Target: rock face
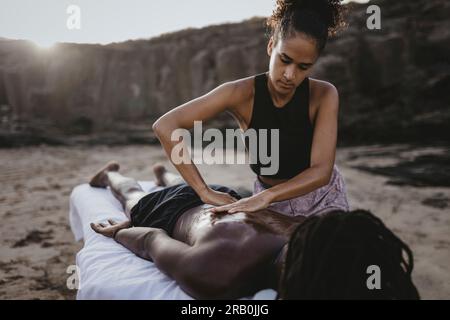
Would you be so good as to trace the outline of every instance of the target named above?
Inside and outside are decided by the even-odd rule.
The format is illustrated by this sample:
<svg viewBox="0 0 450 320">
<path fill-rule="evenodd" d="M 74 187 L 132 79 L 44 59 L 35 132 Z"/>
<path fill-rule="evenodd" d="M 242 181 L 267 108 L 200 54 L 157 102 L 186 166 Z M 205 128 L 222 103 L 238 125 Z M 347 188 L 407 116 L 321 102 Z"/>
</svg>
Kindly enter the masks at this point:
<svg viewBox="0 0 450 320">
<path fill-rule="evenodd" d="M 59 44 L 51 49 L 43 50 L 26 41 L 0 39 L 0 145 L 5 146 L 41 142 L 56 143 L 69 141 L 75 137 L 90 142 L 151 142 L 151 125 L 156 118 L 182 103 L 206 93 L 223 82 L 253 75 L 268 70 L 267 42 L 263 18 L 254 18 L 241 23 L 212 26 L 201 29 L 189 29 L 147 40 L 130 41 L 105 45 Z M 368 30 L 366 26 L 366 5 L 352 4 L 349 13 L 349 28 L 330 41 L 325 51 L 315 67 L 313 76 L 331 82 L 339 89 L 341 102 L 340 142 L 353 143 L 419 141 L 448 141 L 450 70 L 450 23 L 447 18 L 450 13 L 450 3 L 441 0 L 398 2 L 379 0 L 371 1 L 381 8 L 381 30 Z M 230 117 L 219 117 L 219 126 L 235 126 Z"/>
</svg>

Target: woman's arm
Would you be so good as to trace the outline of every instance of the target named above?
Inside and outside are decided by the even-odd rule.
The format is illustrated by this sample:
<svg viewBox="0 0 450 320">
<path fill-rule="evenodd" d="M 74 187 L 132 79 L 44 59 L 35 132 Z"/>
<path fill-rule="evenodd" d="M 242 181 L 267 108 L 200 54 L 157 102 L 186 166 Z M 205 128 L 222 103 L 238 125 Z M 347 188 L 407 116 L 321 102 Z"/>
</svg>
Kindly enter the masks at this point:
<svg viewBox="0 0 450 320">
<path fill-rule="evenodd" d="M 285 182 L 266 190 L 270 195 L 270 202 L 276 202 L 294 198 L 311 192 L 329 183 L 332 173 L 335 160 L 337 137 L 339 98 L 336 87 L 329 84 L 318 109 L 315 121 L 314 132 L 311 153 L 311 163 L 310 167 L 298 175 Z"/>
<path fill-rule="evenodd" d="M 238 86 L 237 82 L 228 82 L 218 87 L 207 94 L 184 104 L 170 111 L 157 120 L 153 125 L 153 129 L 166 153 L 172 163 L 184 179 L 196 192 L 199 195 L 203 202 L 214 205 L 222 205 L 236 201 L 230 195 L 212 190 L 209 188 L 201 176 L 195 164 L 190 161 L 187 163 L 174 163 L 171 156 L 173 148 L 181 142 L 171 140 L 173 131 L 180 128 L 190 130 L 194 125 L 194 121 L 205 121 L 210 119 L 222 112 L 233 108 L 239 99 Z"/>
<path fill-rule="evenodd" d="M 216 212 L 228 211 L 230 213 L 242 211 L 251 212 L 267 208 L 270 203 L 277 202 L 290 199 L 307 194 L 329 183 L 334 165 L 337 139 L 338 110 L 339 104 L 339 97 L 336 88 L 328 83 L 323 92 L 322 97 L 315 119 L 314 133 L 311 154 L 311 166 L 300 174 L 284 182 L 263 191 L 249 198 L 246 198 L 231 204 L 211 209 L 211 211 Z"/>
</svg>

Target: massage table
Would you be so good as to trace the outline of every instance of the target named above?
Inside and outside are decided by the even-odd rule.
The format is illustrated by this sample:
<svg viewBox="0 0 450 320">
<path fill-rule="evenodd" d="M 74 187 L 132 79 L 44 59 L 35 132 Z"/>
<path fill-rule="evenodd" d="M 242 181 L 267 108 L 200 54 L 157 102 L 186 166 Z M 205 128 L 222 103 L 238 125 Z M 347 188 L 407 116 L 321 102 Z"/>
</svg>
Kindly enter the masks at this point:
<svg viewBox="0 0 450 320">
<path fill-rule="evenodd" d="M 78 253 L 76 257 L 79 283 L 77 294 L 77 299 L 82 300 L 180 300 L 190 300 L 194 299 L 184 292 L 173 280 L 163 273 L 151 262 L 140 258 L 124 247 L 113 240 L 96 233 L 90 227 L 90 222 L 105 222 L 109 219 L 120 221 L 127 220 L 120 203 L 112 194 L 110 189 L 92 188 L 87 183 L 74 188 L 70 196 L 70 225 L 76 241 L 84 240 L 84 246 Z M 269 300 L 276 298 L 276 291 L 269 289 L 258 292 L 253 296 L 242 299 Z M 152 181 L 143 181 L 139 183 L 143 189 L 150 193 L 161 189 Z"/>
</svg>

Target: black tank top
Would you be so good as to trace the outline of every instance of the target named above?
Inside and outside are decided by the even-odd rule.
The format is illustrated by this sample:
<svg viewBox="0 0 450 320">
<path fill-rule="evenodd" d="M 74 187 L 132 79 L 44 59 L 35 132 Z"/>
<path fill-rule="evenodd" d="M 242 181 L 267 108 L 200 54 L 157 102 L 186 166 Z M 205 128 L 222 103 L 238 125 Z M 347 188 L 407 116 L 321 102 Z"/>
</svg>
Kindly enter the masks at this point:
<svg viewBox="0 0 450 320">
<path fill-rule="evenodd" d="M 268 90 L 267 77 L 266 73 L 255 75 L 255 89 L 252 116 L 249 127 L 258 131 L 260 129 L 268 129 L 267 138 L 268 147 L 266 152 L 268 157 L 275 158 L 270 154 L 271 150 L 270 140 L 270 129 L 279 129 L 279 169 L 277 173 L 273 175 L 264 175 L 260 173 L 261 168 L 270 167 L 270 164 L 266 165 L 261 164 L 259 156 L 259 140 L 257 145 L 258 155 L 256 160 L 257 164 L 250 164 L 252 171 L 261 176 L 279 179 L 289 179 L 297 175 L 301 172 L 310 167 L 310 159 L 313 133 L 313 129 L 309 115 L 309 78 L 306 78 L 296 89 L 294 96 L 286 105 L 281 108 L 274 106 L 272 99 Z M 248 151 L 249 140 L 245 138 L 245 144 Z"/>
</svg>

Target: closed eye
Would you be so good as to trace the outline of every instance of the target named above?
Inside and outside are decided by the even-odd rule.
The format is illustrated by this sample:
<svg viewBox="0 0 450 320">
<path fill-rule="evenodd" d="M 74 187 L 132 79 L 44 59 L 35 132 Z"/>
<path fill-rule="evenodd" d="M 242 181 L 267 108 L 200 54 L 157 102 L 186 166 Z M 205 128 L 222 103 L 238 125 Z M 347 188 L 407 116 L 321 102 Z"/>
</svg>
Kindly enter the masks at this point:
<svg viewBox="0 0 450 320">
<path fill-rule="evenodd" d="M 284 64 L 289 64 L 292 62 L 289 60 L 284 59 L 281 55 L 280 57 L 280 61 Z M 302 70 L 308 70 L 309 67 L 304 65 L 299 65 L 298 67 Z"/>
<path fill-rule="evenodd" d="M 281 62 L 284 64 L 288 64 L 291 62 L 288 60 L 286 60 L 281 57 L 280 58 Z"/>
</svg>

